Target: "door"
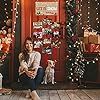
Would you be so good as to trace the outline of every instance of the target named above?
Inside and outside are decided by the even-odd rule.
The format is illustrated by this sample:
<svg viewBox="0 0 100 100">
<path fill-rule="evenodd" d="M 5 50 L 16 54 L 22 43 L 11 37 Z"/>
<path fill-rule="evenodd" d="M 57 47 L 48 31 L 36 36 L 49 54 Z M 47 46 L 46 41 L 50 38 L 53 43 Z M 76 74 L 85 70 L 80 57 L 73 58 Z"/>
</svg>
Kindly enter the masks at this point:
<svg viewBox="0 0 100 100">
<path fill-rule="evenodd" d="M 56 82 L 57 81 L 64 81 L 65 75 L 65 54 L 66 56 L 65 48 L 66 44 L 65 43 L 65 35 L 64 37 L 65 30 L 64 25 L 65 21 L 64 4 L 64 0 L 48 0 L 50 1 L 44 0 L 21 0 L 21 42 L 22 40 L 21 44 L 22 46 L 24 41 L 27 36 L 31 36 L 34 40 L 35 47 L 34 48 L 39 51 L 42 55 L 41 67 L 42 65 L 45 69 L 47 65 L 47 60 L 52 59 L 52 60 L 56 60 L 55 75 Z"/>
</svg>

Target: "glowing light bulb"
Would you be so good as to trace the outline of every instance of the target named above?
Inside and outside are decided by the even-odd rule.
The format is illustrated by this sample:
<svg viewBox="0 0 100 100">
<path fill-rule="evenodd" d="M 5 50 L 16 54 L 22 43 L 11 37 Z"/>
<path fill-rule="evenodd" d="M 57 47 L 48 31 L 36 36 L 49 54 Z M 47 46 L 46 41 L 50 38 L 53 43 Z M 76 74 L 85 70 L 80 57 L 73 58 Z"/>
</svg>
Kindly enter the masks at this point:
<svg viewBox="0 0 100 100">
<path fill-rule="evenodd" d="M 82 23 L 79 24 L 82 25 Z"/>
<path fill-rule="evenodd" d="M 89 22 L 89 21 L 90 20 L 86 21 Z"/>
<path fill-rule="evenodd" d="M 95 19 L 98 20 L 98 18 Z"/>
<path fill-rule="evenodd" d="M 95 61 L 92 62 L 95 63 Z"/>
<path fill-rule="evenodd" d="M 88 20 L 90 18 L 88 15 Z"/>
<path fill-rule="evenodd" d="M 7 3 L 4 4 L 7 5 Z"/>
<path fill-rule="evenodd" d="M 89 64 L 89 62 L 86 63 Z"/>
</svg>

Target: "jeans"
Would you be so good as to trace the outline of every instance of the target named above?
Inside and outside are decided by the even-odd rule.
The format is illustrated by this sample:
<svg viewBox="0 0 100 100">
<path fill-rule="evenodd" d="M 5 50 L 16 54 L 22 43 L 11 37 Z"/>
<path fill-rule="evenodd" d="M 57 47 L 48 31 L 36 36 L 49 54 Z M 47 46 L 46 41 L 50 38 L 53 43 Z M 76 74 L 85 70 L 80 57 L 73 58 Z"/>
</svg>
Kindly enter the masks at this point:
<svg viewBox="0 0 100 100">
<path fill-rule="evenodd" d="M 39 68 L 37 72 L 37 74 L 35 78 L 33 79 L 27 76 L 25 73 L 20 75 L 19 77 L 20 83 L 21 81 L 23 85 L 27 85 L 28 87 L 31 91 L 36 90 L 39 85 L 42 81 L 43 80 L 44 72 L 43 68 Z"/>
</svg>

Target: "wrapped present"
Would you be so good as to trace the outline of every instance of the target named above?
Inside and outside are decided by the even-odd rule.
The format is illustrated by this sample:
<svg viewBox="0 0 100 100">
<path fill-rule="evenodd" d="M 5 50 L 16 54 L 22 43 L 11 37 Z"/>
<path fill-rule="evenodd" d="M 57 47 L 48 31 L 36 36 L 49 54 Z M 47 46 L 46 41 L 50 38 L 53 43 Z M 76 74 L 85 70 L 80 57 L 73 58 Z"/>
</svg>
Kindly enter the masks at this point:
<svg viewBox="0 0 100 100">
<path fill-rule="evenodd" d="M 100 44 L 96 44 L 95 47 L 94 52 L 100 52 Z"/>
<path fill-rule="evenodd" d="M 91 32 L 91 35 L 97 35 L 97 32 Z"/>
<path fill-rule="evenodd" d="M 100 44 L 100 35 L 91 35 L 87 38 L 89 38 L 89 43 L 96 44 Z"/>
<path fill-rule="evenodd" d="M 100 44 L 85 44 L 85 52 L 100 52 Z"/>
<path fill-rule="evenodd" d="M 89 43 L 89 37 L 83 37 L 83 42 L 87 44 Z"/>
<path fill-rule="evenodd" d="M 91 35 L 97 35 L 97 32 L 96 32 L 84 31 L 84 37 L 87 37 Z"/>
<path fill-rule="evenodd" d="M 90 34 L 90 32 L 88 31 L 84 31 L 84 37 L 88 37 Z"/>
</svg>

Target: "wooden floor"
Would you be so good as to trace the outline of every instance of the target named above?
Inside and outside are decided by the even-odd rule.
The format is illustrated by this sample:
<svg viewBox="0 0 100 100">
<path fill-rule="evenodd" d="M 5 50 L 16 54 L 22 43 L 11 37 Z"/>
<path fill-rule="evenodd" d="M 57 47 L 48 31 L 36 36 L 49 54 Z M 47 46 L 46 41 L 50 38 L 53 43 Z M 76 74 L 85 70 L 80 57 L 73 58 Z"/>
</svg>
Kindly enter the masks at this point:
<svg viewBox="0 0 100 100">
<path fill-rule="evenodd" d="M 84 89 L 80 90 L 76 89 L 77 90 L 37 90 L 38 93 L 41 99 L 42 100 L 100 100 L 100 89 Z M 25 98 L 25 95 L 27 91 L 25 90 L 21 91 L 14 91 L 9 95 L 2 95 L 0 96 L 0 100 L 29 100 Z"/>
</svg>

